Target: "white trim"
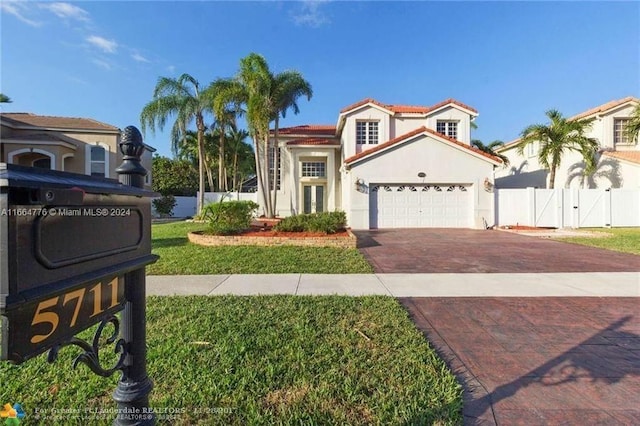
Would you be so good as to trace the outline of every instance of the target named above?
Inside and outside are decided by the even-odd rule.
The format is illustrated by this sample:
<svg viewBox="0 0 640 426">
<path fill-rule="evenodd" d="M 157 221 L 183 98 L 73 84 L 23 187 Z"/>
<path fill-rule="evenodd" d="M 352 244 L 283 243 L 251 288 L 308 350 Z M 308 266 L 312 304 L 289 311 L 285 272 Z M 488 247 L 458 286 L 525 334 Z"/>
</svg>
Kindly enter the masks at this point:
<svg viewBox="0 0 640 426">
<path fill-rule="evenodd" d="M 12 151 L 7 154 L 7 162 L 14 165 L 14 157 L 20 154 L 25 153 L 36 153 L 44 155 L 50 158 L 51 162 L 51 170 L 56 170 L 56 158 L 55 154 L 36 148 L 24 148 Z"/>
<path fill-rule="evenodd" d="M 426 114 L 427 117 L 432 115 L 440 111 L 445 108 L 449 107 L 457 109 L 475 118 L 479 115 L 478 113 L 458 105 L 456 103 L 450 102 L 436 109 L 428 111 Z"/>
<path fill-rule="evenodd" d="M 110 154 L 110 146 L 102 142 L 96 142 L 92 144 L 87 143 L 85 150 L 85 174 L 91 176 L 91 147 L 98 146 L 102 147 L 105 151 L 105 176 L 103 177 L 109 178 L 110 176 L 109 160 Z"/>
</svg>

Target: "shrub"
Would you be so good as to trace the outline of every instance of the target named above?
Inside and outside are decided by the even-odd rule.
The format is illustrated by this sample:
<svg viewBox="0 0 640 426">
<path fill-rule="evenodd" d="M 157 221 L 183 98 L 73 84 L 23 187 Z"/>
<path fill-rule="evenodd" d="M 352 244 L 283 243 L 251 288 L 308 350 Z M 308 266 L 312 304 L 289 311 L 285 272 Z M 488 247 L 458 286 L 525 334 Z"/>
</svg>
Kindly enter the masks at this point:
<svg viewBox="0 0 640 426">
<path fill-rule="evenodd" d="M 177 203 L 173 195 L 163 195 L 162 197 L 152 200 L 153 206 L 155 210 L 160 217 L 169 217 L 173 215 L 173 209 Z"/>
<path fill-rule="evenodd" d="M 207 222 L 209 232 L 215 235 L 230 235 L 239 233 L 247 229 L 251 226 L 251 222 L 254 212 L 260 207 L 255 202 L 249 201 L 229 201 L 210 204 L 204 207 L 201 217 Z"/>
<path fill-rule="evenodd" d="M 276 231 L 287 232 L 319 232 L 327 234 L 332 234 L 345 228 L 346 224 L 346 213 L 339 211 L 327 212 L 308 214 L 296 215 L 285 218 L 272 228 Z"/>
</svg>

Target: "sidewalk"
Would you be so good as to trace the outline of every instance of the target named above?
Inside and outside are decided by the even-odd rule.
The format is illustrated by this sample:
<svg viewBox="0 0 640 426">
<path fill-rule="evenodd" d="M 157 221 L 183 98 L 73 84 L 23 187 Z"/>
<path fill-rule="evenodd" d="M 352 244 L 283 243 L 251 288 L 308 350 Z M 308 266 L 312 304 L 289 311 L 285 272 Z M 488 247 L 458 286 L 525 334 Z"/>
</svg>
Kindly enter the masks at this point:
<svg viewBox="0 0 640 426">
<path fill-rule="evenodd" d="M 475 273 L 453 274 L 353 274 L 339 275 L 317 274 L 212 275 L 147 276 L 147 295 L 220 295 L 224 294 L 243 295 L 273 294 L 308 295 L 328 295 L 332 294 L 353 296 L 372 295 L 384 295 L 396 297 L 640 297 L 640 272 L 596 272 L 592 273 Z"/>
</svg>

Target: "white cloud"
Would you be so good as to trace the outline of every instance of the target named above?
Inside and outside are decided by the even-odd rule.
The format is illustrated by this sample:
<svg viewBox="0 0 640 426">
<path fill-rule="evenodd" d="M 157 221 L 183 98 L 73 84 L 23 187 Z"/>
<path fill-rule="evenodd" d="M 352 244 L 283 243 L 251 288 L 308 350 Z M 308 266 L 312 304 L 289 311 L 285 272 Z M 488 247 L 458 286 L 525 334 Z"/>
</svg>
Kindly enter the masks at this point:
<svg viewBox="0 0 640 426">
<path fill-rule="evenodd" d="M 111 70 L 112 68 L 111 64 L 105 60 L 94 58 L 93 60 L 92 58 L 92 63 L 106 70 Z"/>
<path fill-rule="evenodd" d="M 0 10 L 3 12 L 14 16 L 21 21 L 29 25 L 34 27 L 38 27 L 42 25 L 42 23 L 37 21 L 32 20 L 23 15 L 28 7 L 25 2 L 12 1 L 8 0 L 3 0 L 5 1 L 0 1 Z"/>
<path fill-rule="evenodd" d="M 131 56 L 135 61 L 140 62 L 146 63 L 150 63 L 150 60 L 146 58 L 140 54 L 136 52 L 135 52 L 131 54 Z"/>
<path fill-rule="evenodd" d="M 102 37 L 96 36 L 89 36 L 86 40 L 90 43 L 99 48 L 105 52 L 110 53 L 115 53 L 118 46 L 117 42 L 113 40 L 108 40 Z"/>
<path fill-rule="evenodd" d="M 50 11 L 60 18 L 69 19 L 73 19 L 86 22 L 90 21 L 89 17 L 89 13 L 85 10 L 77 6 L 73 5 L 69 3 L 59 2 L 43 4 L 39 6 Z"/>
<path fill-rule="evenodd" d="M 329 19 L 321 9 L 321 6 L 327 2 L 327 0 L 306 0 L 301 2 L 297 12 L 292 13 L 292 18 L 296 25 L 303 26 L 308 26 L 313 28 L 317 28 L 325 24 L 331 23 Z"/>
</svg>

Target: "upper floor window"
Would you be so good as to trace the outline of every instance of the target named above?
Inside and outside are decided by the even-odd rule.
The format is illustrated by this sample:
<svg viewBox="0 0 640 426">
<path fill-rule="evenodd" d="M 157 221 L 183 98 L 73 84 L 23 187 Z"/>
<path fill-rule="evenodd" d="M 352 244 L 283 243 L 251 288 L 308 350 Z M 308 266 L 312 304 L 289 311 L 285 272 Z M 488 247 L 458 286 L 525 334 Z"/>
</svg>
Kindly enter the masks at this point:
<svg viewBox="0 0 640 426">
<path fill-rule="evenodd" d="M 277 162 L 278 164 L 276 182 L 276 189 L 279 190 L 281 189 L 281 176 L 282 172 L 281 163 L 281 150 L 278 146 L 277 151 L 275 147 L 269 147 L 269 153 L 268 157 L 269 167 L 269 181 L 271 182 L 270 189 L 273 190 L 274 182 L 273 183 L 274 163 L 275 157 L 274 153 L 277 152 Z"/>
<path fill-rule="evenodd" d="M 619 118 L 614 120 L 614 144 L 627 144 L 632 143 L 626 131 L 626 127 L 629 122 L 629 118 Z"/>
<path fill-rule="evenodd" d="M 378 144 L 379 136 L 379 125 L 378 121 L 356 121 L 356 144 Z"/>
<path fill-rule="evenodd" d="M 318 177 L 322 178 L 326 177 L 326 168 L 324 162 L 302 162 L 302 177 Z"/>
<path fill-rule="evenodd" d="M 457 140 L 457 121 L 450 121 L 438 120 L 436 124 L 436 131 L 439 133 Z"/>
<path fill-rule="evenodd" d="M 106 150 L 100 146 L 96 145 L 90 147 L 90 175 L 96 177 L 106 177 Z"/>
</svg>

